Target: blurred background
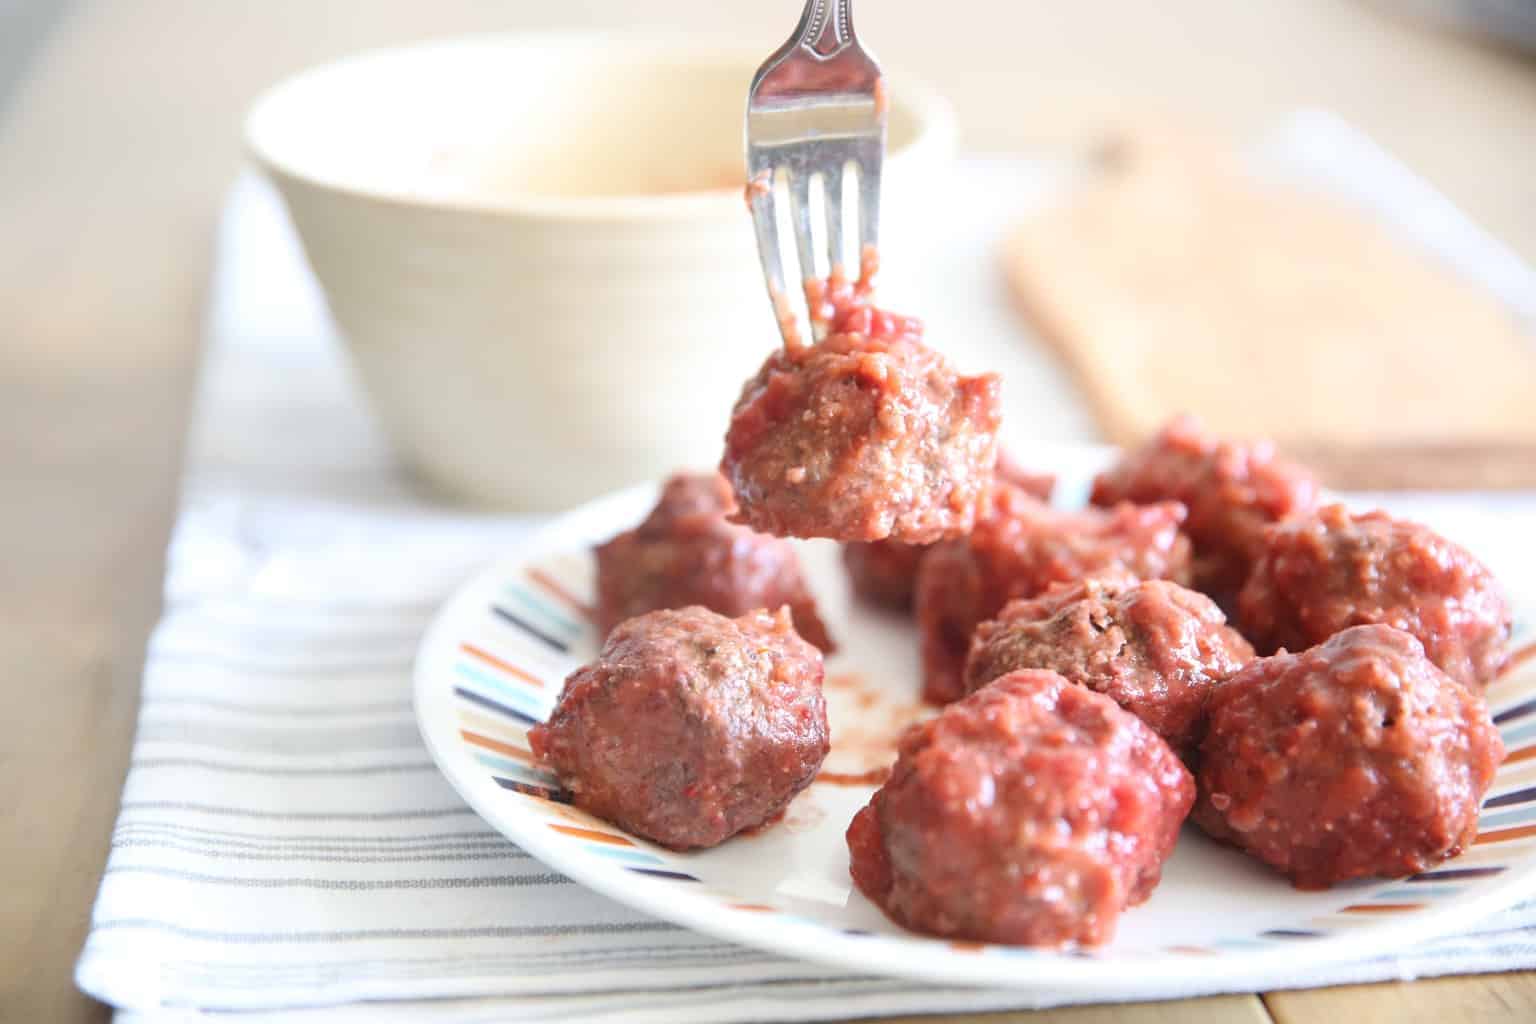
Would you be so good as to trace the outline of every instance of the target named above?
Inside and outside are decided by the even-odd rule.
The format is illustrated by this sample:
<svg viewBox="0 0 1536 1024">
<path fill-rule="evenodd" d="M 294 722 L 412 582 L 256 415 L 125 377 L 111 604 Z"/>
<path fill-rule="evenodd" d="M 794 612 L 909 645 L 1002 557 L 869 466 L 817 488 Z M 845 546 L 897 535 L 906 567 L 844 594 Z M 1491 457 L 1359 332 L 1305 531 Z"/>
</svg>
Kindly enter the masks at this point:
<svg viewBox="0 0 1536 1024">
<path fill-rule="evenodd" d="M 859 29 L 896 83 L 921 79 L 954 108 L 960 155 L 1048 161 L 1132 151 L 1138 170 L 1090 208 L 1035 229 L 1021 222 L 1020 179 L 996 178 L 965 216 L 997 219 L 991 235 L 968 228 L 969 250 L 934 248 L 936 267 L 908 254 L 892 274 L 949 281 L 960 258 L 972 280 L 1011 277 L 1013 324 L 970 322 L 959 310 L 923 310 L 963 348 L 967 332 L 1011 332 L 1034 361 L 1014 375 L 1040 396 L 1074 395 L 1023 422 L 1032 436 L 1133 441 L 1180 406 L 1207 412 L 1220 430 L 1270 434 L 1367 469 L 1384 447 L 1445 448 L 1400 480 L 1458 485 L 1533 483 L 1529 309 L 1508 298 L 1531 293 L 1529 263 L 1536 258 L 1536 75 L 1529 4 L 1505 0 L 1172 0 L 1162 4 L 975 1 L 959 5 L 867 0 L 857 10 Z M 0 411 L 11 463 L 26 466 L 40 458 L 35 424 L 56 408 L 107 404 L 126 438 L 140 438 L 129 462 L 154 458 L 157 475 L 175 466 L 197 363 L 220 211 L 245 163 L 241 122 L 255 97 L 292 73 L 358 51 L 434 38 L 546 28 L 635 32 L 681 40 L 700 36 L 764 54 L 787 33 L 801 5 L 791 0 L 562 1 L 269 0 L 260 4 L 167 0 L 0 0 L 0 353 L 11 398 Z M 1393 229 L 1441 247 L 1477 231 L 1483 283 L 1504 282 L 1475 296 L 1423 263 L 1440 255 L 1389 253 L 1376 238 L 1233 193 L 1227 206 L 1206 201 L 1221 179 L 1203 174 L 1230 156 L 1278 146 L 1290 162 L 1341 160 L 1335 149 L 1375 145 L 1423 189 L 1399 189 Z M 1267 404 L 1218 396 L 1236 370 L 1282 373 Z M 1349 129 L 1348 145 L 1305 132 L 1282 139 L 1296 110 L 1325 111 Z M 1182 293 L 1136 290 L 1158 275 L 1126 265 L 1119 281 L 1094 276 L 1123 255 L 1186 283 Z M 1146 353 L 1165 354 L 1176 378 L 1202 366 L 1202 351 L 1221 354 L 1198 382 L 1160 380 Z M 887 216 L 947 214 L 943 184 L 932 184 L 933 203 L 891 202 Z M 1383 398 L 1344 418 L 1336 412 L 1377 376 Z M 66 456 L 89 459 L 125 441 L 92 433 Z M 1345 183 L 1365 207 L 1388 187 L 1365 174 Z M 1290 420 L 1296 390 L 1316 391 L 1316 407 Z M 1403 331 L 1415 332 L 1409 360 L 1391 359 Z M 1358 306 L 1335 323 L 1319 324 L 1313 312 Z M 1347 478 L 1368 485 L 1400 482 L 1390 473 Z M 1307 355 L 1292 357 L 1288 337 L 1312 338 Z M 1019 243 L 999 262 L 997 248 L 1017 228 Z M 1496 467 L 1487 474 L 1460 472 L 1485 458 Z"/>
<path fill-rule="evenodd" d="M 924 76 L 956 104 L 966 147 L 980 152 L 1084 143 L 1111 121 L 1139 109 L 1196 112 L 1236 132 L 1249 131 L 1300 105 L 1332 107 L 1387 146 L 1528 255 L 1536 257 L 1536 208 L 1526 156 L 1536 147 L 1536 75 L 1515 44 L 1536 17 L 1522 0 L 1178 0 L 1157 4 L 983 0 L 952 6 L 901 0 L 865 0 L 857 9 L 860 28 L 887 65 Z M 129 169 L 138 161 L 110 126 L 133 124 L 144 148 L 185 147 L 182 186 L 228 177 L 238 160 L 238 112 L 262 87 L 295 70 L 351 51 L 436 36 L 482 31 L 569 27 L 708 33 L 758 45 L 785 35 L 799 4 L 761 0 L 693 0 L 640 4 L 625 0 L 564 0 L 559 4 L 474 0 L 275 0 L 257 5 L 221 0 L 191 4 L 170 0 L 3 0 L 0 4 L 0 98 L 33 69 L 24 89 L 47 96 L 62 83 L 100 94 L 91 122 L 57 123 L 46 109 L 28 109 L 27 123 L 7 125 L 5 197 L 13 200 L 25 173 L 86 174 L 103 158 Z M 1504 45 L 1487 45 L 1474 29 L 1479 23 L 1513 33 Z"/>
<path fill-rule="evenodd" d="M 356 51 L 438 37 L 534 29 L 598 29 L 683 39 L 698 35 L 764 53 L 786 34 L 801 6 L 793 0 L 680 0 L 665 4 L 580 0 L 551 4 L 473 0 L 273 0 L 260 4 L 166 0 L 0 0 L 0 225 L 0 322 L 10 363 L 23 367 L 66 360 L 96 386 L 161 389 L 184 393 L 193 356 L 187 339 L 131 324 L 134 314 L 171 301 L 195 309 L 203 300 L 218 211 L 243 162 L 241 118 L 260 91 L 294 72 Z M 1237 149 L 1261 144 L 1298 109 L 1328 110 L 1393 156 L 1515 255 L 1536 260 L 1536 184 L 1529 157 L 1536 149 L 1536 63 L 1522 47 L 1531 41 L 1529 4 L 1470 0 L 1180 0 L 1154 5 L 1093 0 L 1072 4 L 983 0 L 957 5 L 868 0 L 857 7 L 859 29 L 898 85 L 906 75 L 926 82 L 954 106 L 962 154 L 1053 158 L 1097 152 L 1126 136 L 1201 137 L 1194 149 L 1171 147 L 1169 165 L 1196 162 L 1208 138 Z M 1064 355 L 1094 409 L 1098 436 L 1133 441 L 1154 419 L 1191 400 L 1177 389 L 1132 415 L 1121 395 L 1093 394 L 1099 368 L 1121 366 L 1125 339 L 1095 349 L 1103 324 L 1085 323 L 1050 358 Z M 1480 388 L 1487 379 L 1521 377 L 1529 365 L 1505 351 L 1479 363 L 1478 373 L 1434 370 L 1402 385 L 1417 393 L 1417 407 L 1388 403 L 1368 418 L 1411 424 L 1387 440 L 1416 445 L 1434 439 L 1437 387 Z M 1048 230 L 1020 260 L 1020 290 L 1067 296 L 1071 284 L 1038 257 L 1055 246 Z M 1536 428 L 1495 413 L 1443 433 L 1502 446 L 1529 441 Z M 1347 423 L 1341 429 L 1280 431 L 1289 440 L 1324 443 L 1360 429 Z M 1383 272 L 1371 295 L 1415 291 L 1412 276 Z M 1276 433 L 1270 418 L 1224 420 L 1218 409 L 1217 428 Z M 1455 331 L 1461 307 L 1447 299 L 1435 326 Z M 1494 410 L 1524 409 L 1527 393 L 1495 395 Z M 1036 302 L 1023 312 L 1059 327 L 1060 311 Z M 1205 255 L 1217 268 L 1229 263 L 1226 240 Z M 111 307 L 116 323 L 91 322 L 90 311 Z M 1381 365 L 1380 349 L 1361 348 L 1361 361 Z M 1361 265 L 1375 260 L 1363 242 L 1352 249 Z M 1089 266 L 1105 260 L 1089 246 L 1080 254 Z M 1012 220 L 1016 204 L 1000 203 L 997 218 Z M 1427 318 L 1405 310 L 1399 319 L 1423 325 Z M 1320 254 L 1331 247 L 1322 237 L 1306 244 Z M 1239 309 L 1219 329 L 1244 325 Z M 1275 350 L 1268 336 L 1253 342 L 1260 352 Z M 1186 275 L 1203 278 L 1206 267 L 1191 263 Z M 1148 238 L 1144 251 L 1175 242 Z M 1178 205 L 1157 197 L 1146 209 Z M 1249 278 L 1274 272 L 1255 263 Z M 915 203 L 890 204 L 892 217 Z M 1261 231 L 1247 250 L 1264 250 Z M 1378 323 L 1380 310 L 1356 318 Z"/>
</svg>

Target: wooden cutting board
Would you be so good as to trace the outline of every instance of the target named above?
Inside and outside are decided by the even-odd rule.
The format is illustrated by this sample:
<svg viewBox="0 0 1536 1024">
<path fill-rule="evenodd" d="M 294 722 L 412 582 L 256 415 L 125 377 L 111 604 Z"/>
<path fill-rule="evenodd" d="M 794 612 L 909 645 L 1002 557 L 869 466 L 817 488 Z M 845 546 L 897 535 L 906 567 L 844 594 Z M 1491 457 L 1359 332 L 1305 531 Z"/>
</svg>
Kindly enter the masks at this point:
<svg viewBox="0 0 1536 1024">
<path fill-rule="evenodd" d="M 1536 487 L 1536 340 L 1498 300 L 1357 212 L 1320 196 L 1252 179 L 1221 146 L 1171 133 L 1121 143 L 1102 162 L 1102 170 L 1067 199 L 1017 227 L 1005 244 L 1005 268 L 1024 311 L 1074 368 L 1109 440 L 1134 444 L 1179 410 L 1192 411 L 1223 435 L 1272 437 L 1316 466 L 1335 487 Z"/>
</svg>

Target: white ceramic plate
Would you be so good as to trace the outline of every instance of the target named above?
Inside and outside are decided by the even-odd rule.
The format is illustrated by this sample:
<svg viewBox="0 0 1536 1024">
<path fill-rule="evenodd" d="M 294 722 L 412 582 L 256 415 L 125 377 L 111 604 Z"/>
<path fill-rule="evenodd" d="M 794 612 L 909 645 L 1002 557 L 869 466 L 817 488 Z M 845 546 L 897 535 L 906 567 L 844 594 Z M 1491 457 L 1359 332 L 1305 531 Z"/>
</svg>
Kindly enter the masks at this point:
<svg viewBox="0 0 1536 1024">
<path fill-rule="evenodd" d="M 466 585 L 445 607 L 425 636 L 416 667 L 416 711 L 425 740 L 446 777 L 487 822 L 549 866 L 619 902 L 722 939 L 864 972 L 958 984 L 1091 990 L 1103 996 L 1188 979 L 1210 980 L 1367 956 L 1452 930 L 1536 891 L 1536 663 L 1497 682 L 1488 695 L 1510 753 L 1485 801 L 1479 842 L 1446 866 L 1409 879 L 1355 883 L 1319 893 L 1300 892 L 1254 861 L 1187 828 L 1153 898 L 1123 915 L 1114 943 L 1093 952 L 1066 953 L 931 939 L 901 931 L 850 886 L 844 830 L 873 787 L 818 781 L 796 799 L 780 824 L 701 853 L 679 854 L 656 847 L 564 804 L 556 781 L 533 764 L 524 730 L 551 708 L 567 673 L 596 654 L 599 642 L 579 609 L 592 595 L 591 545 L 637 522 L 654 501 L 655 487 L 642 487 L 599 500 L 562 517 L 518 553 Z M 827 693 L 833 740 L 827 771 L 856 774 L 891 761 L 895 733 L 921 712 L 913 702 L 918 689 L 915 632 L 906 618 L 877 612 L 851 600 L 834 544 L 811 541 L 802 550 L 806 572 L 841 650 L 829 660 Z M 1035 465 L 1060 473 L 1059 496 L 1077 497 L 1105 456 L 1101 449 L 1072 447 L 1031 453 Z"/>
</svg>

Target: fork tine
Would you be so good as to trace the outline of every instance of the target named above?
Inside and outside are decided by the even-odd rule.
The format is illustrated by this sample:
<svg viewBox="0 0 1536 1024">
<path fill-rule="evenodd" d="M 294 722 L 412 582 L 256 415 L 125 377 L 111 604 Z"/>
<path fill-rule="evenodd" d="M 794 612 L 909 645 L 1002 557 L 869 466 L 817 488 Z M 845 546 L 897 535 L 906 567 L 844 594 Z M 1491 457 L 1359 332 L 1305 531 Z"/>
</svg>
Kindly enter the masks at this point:
<svg viewBox="0 0 1536 1024">
<path fill-rule="evenodd" d="M 840 161 L 828 166 L 823 173 L 823 189 L 829 274 L 845 266 L 843 213 L 844 166 Z"/>
<path fill-rule="evenodd" d="M 817 277 L 809 196 L 811 175 L 800 168 L 800 173 L 790 172 L 788 184 L 792 222 L 802 281 L 808 281 Z"/>
<path fill-rule="evenodd" d="M 754 190 L 751 201 L 751 209 L 760 260 L 769 284 L 770 299 L 774 304 L 776 316 L 779 311 L 778 306 L 785 294 L 784 277 L 781 260 L 774 200 L 774 184 L 771 176 L 766 189 Z"/>
<path fill-rule="evenodd" d="M 880 184 L 881 142 L 870 140 L 862 142 L 857 149 L 859 200 L 858 214 L 861 252 L 861 260 L 864 252 L 878 244 Z"/>
<path fill-rule="evenodd" d="M 749 178 L 748 198 L 755 226 L 760 259 L 786 347 L 800 345 L 795 309 L 785 291 L 787 254 L 781 252 L 781 235 L 793 232 L 808 306 L 817 305 L 816 294 L 824 273 L 849 274 L 850 257 L 856 262 L 862 279 L 877 240 L 880 176 L 886 129 L 884 88 L 878 63 L 859 43 L 853 29 L 850 0 L 808 0 L 795 34 L 759 67 L 749 86 L 744 130 Z M 856 202 L 860 253 L 851 256 L 847 237 L 853 230 L 844 220 L 851 202 Z M 782 171 L 789 208 L 776 210 L 771 188 Z M 823 200 L 812 214 L 811 184 L 818 175 L 822 181 Z M 816 231 L 825 231 L 826 270 L 818 274 L 819 256 Z M 825 328 L 819 310 L 810 310 L 813 337 Z M 845 198 L 844 191 L 857 188 L 854 198 Z M 857 186 L 847 179 L 857 173 Z M 824 217 L 824 229 L 815 224 Z"/>
</svg>

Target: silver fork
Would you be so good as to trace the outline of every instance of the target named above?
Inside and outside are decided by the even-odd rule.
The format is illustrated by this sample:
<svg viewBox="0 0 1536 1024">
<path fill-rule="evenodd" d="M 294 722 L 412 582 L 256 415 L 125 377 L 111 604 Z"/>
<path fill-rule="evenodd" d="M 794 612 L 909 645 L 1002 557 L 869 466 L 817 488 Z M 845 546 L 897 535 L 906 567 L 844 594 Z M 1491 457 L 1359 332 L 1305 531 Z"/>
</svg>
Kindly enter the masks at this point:
<svg viewBox="0 0 1536 1024">
<path fill-rule="evenodd" d="M 745 120 L 748 198 L 769 293 L 787 345 L 798 341 L 794 315 L 788 304 L 775 207 L 775 184 L 782 170 L 786 184 L 802 282 L 818 282 L 810 197 L 813 178 L 822 178 L 828 278 L 836 279 L 844 273 L 843 198 L 845 173 L 851 165 L 857 176 L 857 215 L 861 280 L 873 271 L 878 232 L 880 180 L 886 130 L 886 98 L 880 70 L 874 58 L 861 47 L 854 32 L 850 0 L 807 0 L 797 30 L 758 70 L 750 87 Z M 817 304 L 808 296 L 813 332 L 819 338 L 826 326 L 817 319 Z"/>
</svg>

